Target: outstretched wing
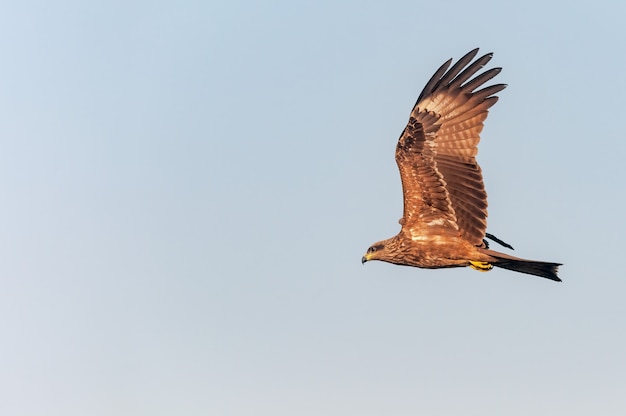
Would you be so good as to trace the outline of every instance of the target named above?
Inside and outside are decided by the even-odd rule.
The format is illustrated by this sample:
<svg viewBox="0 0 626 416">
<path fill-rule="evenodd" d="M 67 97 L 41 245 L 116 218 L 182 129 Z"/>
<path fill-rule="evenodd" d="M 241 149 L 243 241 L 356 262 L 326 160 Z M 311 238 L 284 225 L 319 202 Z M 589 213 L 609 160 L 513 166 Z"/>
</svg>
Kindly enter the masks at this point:
<svg viewBox="0 0 626 416">
<path fill-rule="evenodd" d="M 436 72 L 422 91 L 411 113 L 409 121 L 398 142 L 396 149 L 396 158 L 402 181 L 404 201 L 404 214 L 400 222 L 403 228 L 413 238 L 436 234 L 459 234 L 474 245 L 481 245 L 486 230 L 487 198 L 480 168 L 475 159 L 481 131 L 489 109 L 499 99 L 494 95 L 507 86 L 499 84 L 476 90 L 497 75 L 502 68 L 494 68 L 477 75 L 475 74 L 491 59 L 492 54 L 485 55 L 472 62 L 479 49 L 475 48 L 449 69 L 452 60 L 447 61 Z"/>
</svg>

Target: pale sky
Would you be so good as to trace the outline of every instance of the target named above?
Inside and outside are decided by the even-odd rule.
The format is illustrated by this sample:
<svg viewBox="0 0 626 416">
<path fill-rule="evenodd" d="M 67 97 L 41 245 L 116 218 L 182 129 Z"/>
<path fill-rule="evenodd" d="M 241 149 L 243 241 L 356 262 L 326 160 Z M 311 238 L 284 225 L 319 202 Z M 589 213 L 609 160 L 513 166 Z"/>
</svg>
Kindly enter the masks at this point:
<svg viewBox="0 0 626 416">
<path fill-rule="evenodd" d="M 0 415 L 139 415 L 309 416 L 379 415 L 623 415 L 626 410 L 626 275 L 623 264 L 626 142 L 623 131 L 626 89 L 626 4 L 604 1 L 559 3 L 531 0 L 515 4 L 500 1 L 248 2 L 230 1 L 25 1 L 0 4 L 0 303 Z M 469 269 L 425 270 L 359 260 L 369 244 L 396 234 L 402 212 L 401 185 L 394 159 L 395 143 L 424 84 L 445 59 L 458 58 L 476 46 L 495 55 L 488 67 L 504 67 L 496 81 L 508 84 L 486 122 L 478 155 L 489 196 L 489 231 L 513 245 L 519 257 L 563 263 L 560 283 L 502 270 L 480 273 Z"/>
</svg>

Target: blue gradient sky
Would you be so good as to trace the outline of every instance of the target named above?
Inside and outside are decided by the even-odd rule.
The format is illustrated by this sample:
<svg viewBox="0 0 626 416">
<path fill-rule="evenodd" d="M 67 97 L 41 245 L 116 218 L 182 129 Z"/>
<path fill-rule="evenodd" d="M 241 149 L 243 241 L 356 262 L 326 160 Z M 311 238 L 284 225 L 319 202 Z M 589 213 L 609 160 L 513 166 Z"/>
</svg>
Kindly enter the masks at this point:
<svg viewBox="0 0 626 416">
<path fill-rule="evenodd" d="M 615 2 L 569 2 L 566 7 L 532 0 L 515 4 L 492 1 L 290 2 L 195 1 L 17 2 L 0 4 L 0 300 L 0 413 L 7 415 L 382 415 L 623 415 L 626 408 L 626 274 L 623 268 L 626 142 L 623 131 L 626 61 L 626 5 Z M 402 208 L 400 181 L 393 157 L 395 142 L 421 89 L 438 65 L 477 46 L 495 53 L 491 65 L 504 67 L 497 81 L 509 84 L 487 120 L 479 155 L 490 199 L 489 231 L 514 245 L 519 257 L 562 262 L 562 284 L 501 270 L 481 274 L 468 269 L 427 271 L 375 262 L 362 266 L 359 258 L 372 242 L 395 235 Z"/>
</svg>

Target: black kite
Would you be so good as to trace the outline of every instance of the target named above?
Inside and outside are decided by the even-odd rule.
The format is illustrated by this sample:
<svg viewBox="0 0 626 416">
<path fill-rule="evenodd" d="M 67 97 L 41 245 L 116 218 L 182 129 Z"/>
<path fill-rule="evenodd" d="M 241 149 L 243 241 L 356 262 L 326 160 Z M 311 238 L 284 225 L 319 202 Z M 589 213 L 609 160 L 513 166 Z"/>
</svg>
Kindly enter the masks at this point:
<svg viewBox="0 0 626 416">
<path fill-rule="evenodd" d="M 513 248 L 486 232 L 487 198 L 480 168 L 475 158 L 482 128 L 490 107 L 497 102 L 498 97 L 494 95 L 505 88 L 503 83 L 477 89 L 500 73 L 501 68 L 493 68 L 476 75 L 491 58 L 493 54 L 487 54 L 473 61 L 479 50 L 475 48 L 449 69 L 452 58 L 442 65 L 424 87 L 411 113 L 409 121 L 398 141 L 395 158 L 400 171 L 403 191 L 404 213 L 399 222 L 402 227 L 397 236 L 372 244 L 361 261 L 378 260 L 396 264 L 427 268 L 470 267 L 481 272 L 497 267 L 547 278 L 556 281 L 562 281 L 557 275 L 558 263 L 531 261 L 490 250 L 485 237 L 508 247 Z"/>
</svg>

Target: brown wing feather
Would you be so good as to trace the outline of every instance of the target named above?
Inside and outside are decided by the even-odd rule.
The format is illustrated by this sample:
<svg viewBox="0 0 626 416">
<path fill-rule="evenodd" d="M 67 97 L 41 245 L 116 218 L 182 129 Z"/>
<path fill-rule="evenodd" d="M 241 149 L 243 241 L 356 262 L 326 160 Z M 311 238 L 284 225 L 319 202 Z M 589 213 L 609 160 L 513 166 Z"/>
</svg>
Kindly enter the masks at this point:
<svg viewBox="0 0 626 416">
<path fill-rule="evenodd" d="M 442 65 L 426 85 L 414 107 L 408 124 L 400 137 L 396 150 L 396 159 L 400 172 L 403 188 L 404 202 L 403 231 L 408 232 L 413 236 L 446 232 L 453 232 L 476 245 L 481 245 L 486 230 L 487 200 L 481 170 L 475 159 L 481 131 L 489 109 L 498 99 L 493 95 L 506 87 L 502 83 L 475 90 L 500 73 L 501 68 L 493 68 L 476 76 L 477 72 L 492 58 L 491 54 L 485 55 L 472 62 L 479 49 L 475 49 L 462 58 L 448 70 L 451 60 Z"/>
<path fill-rule="evenodd" d="M 407 231 L 413 236 L 442 233 L 447 230 L 458 235 L 456 220 L 443 177 L 437 169 L 433 144 L 432 140 L 426 140 L 426 135 L 430 136 L 434 133 L 424 131 L 424 124 L 411 117 L 409 122 L 399 140 L 396 149 L 396 161 L 399 168 L 403 187 L 404 207 L 404 215 L 400 222 L 403 227 L 403 231 Z M 428 120 L 428 114 L 424 117 Z"/>
</svg>

